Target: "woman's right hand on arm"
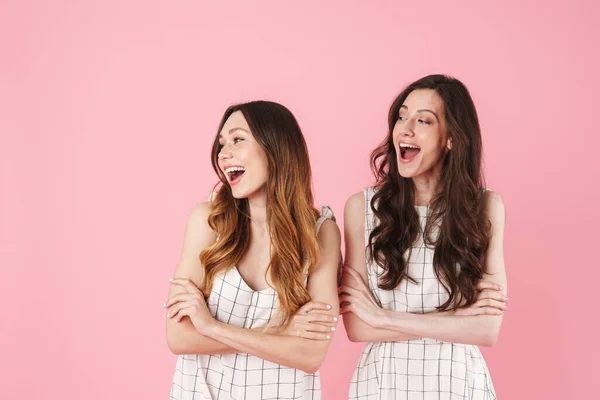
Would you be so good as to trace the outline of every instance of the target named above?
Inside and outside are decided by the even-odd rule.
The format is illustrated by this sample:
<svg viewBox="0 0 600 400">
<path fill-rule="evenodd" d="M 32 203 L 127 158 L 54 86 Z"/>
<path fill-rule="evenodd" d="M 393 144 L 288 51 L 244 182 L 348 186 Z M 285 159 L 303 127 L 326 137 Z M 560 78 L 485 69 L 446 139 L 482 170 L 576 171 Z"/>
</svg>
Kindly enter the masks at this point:
<svg viewBox="0 0 600 400">
<path fill-rule="evenodd" d="M 307 339 L 318 340 L 329 340 L 337 322 L 337 318 L 325 313 L 330 310 L 331 306 L 322 302 L 310 301 L 301 307 L 292 317 L 289 323 L 285 326 L 277 328 L 276 332 L 281 335 L 294 336 Z"/>
<path fill-rule="evenodd" d="M 476 285 L 477 293 L 475 301 L 471 306 L 456 309 L 453 313 L 455 315 L 467 316 L 486 315 L 502 315 L 506 309 L 507 298 L 503 293 L 501 287 L 495 283 L 483 280 Z"/>
</svg>

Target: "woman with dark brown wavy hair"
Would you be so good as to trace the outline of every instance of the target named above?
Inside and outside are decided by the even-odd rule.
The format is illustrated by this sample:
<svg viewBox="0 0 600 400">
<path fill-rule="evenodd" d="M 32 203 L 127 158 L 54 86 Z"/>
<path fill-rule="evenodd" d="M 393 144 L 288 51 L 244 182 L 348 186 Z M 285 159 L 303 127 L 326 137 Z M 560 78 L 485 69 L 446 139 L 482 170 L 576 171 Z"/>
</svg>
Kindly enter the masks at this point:
<svg viewBox="0 0 600 400">
<path fill-rule="evenodd" d="M 506 279 L 503 254 L 504 207 L 500 195 L 484 188 L 481 170 L 482 144 L 477 112 L 467 88 L 457 79 L 441 75 L 430 75 L 410 84 L 394 101 L 389 113 L 389 134 L 382 144 L 372 152 L 371 163 L 377 179 L 376 185 L 352 196 L 345 206 L 345 266 L 340 294 L 341 311 L 349 340 L 368 343 L 352 378 L 349 399 L 496 399 L 495 391 L 487 368 L 478 346 L 493 346 L 497 338 L 506 304 Z"/>
<path fill-rule="evenodd" d="M 256 101 L 229 107 L 223 116 L 212 150 L 212 165 L 222 184 L 211 202 L 199 204 L 191 213 L 187 225 L 181 258 L 176 268 L 167 303 L 167 341 L 172 352 L 179 355 L 171 391 L 171 399 L 264 399 L 321 399 L 318 370 L 326 355 L 338 316 L 337 277 L 340 261 L 340 234 L 330 209 L 324 206 L 321 213 L 314 208 L 311 186 L 311 172 L 306 144 L 296 119 L 287 108 L 274 102 Z"/>
</svg>

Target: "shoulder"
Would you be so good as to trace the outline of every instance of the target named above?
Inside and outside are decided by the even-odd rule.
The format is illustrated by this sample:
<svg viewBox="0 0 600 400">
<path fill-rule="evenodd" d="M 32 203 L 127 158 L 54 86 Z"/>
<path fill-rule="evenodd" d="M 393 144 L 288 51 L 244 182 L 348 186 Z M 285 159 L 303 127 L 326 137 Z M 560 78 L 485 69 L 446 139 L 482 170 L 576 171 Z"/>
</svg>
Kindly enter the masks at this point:
<svg viewBox="0 0 600 400">
<path fill-rule="evenodd" d="M 208 223 L 208 219 L 212 210 L 212 202 L 200 202 L 193 207 L 189 214 L 187 222 L 187 232 L 193 239 L 210 242 L 216 238 L 216 233 L 210 227 Z"/>
<path fill-rule="evenodd" d="M 366 205 L 366 199 L 364 191 L 360 191 L 351 195 L 347 200 L 345 204 L 344 211 L 344 226 L 347 227 L 353 226 L 362 231 L 364 224 Z"/>
<path fill-rule="evenodd" d="M 327 248 L 327 247 L 339 245 L 341 241 L 341 237 L 339 228 L 336 222 L 332 219 L 327 218 L 322 224 L 317 235 L 320 246 Z"/>
<path fill-rule="evenodd" d="M 345 204 L 344 211 L 344 215 L 346 219 L 349 216 L 358 215 L 363 216 L 365 211 L 365 196 L 364 191 L 360 191 L 351 195 L 347 200 Z"/>
<path fill-rule="evenodd" d="M 188 221 L 191 221 L 197 223 L 208 223 L 208 218 L 211 212 L 212 208 L 212 202 L 200 202 L 195 205 L 191 210 L 188 217 Z"/>
<path fill-rule="evenodd" d="M 506 212 L 504 202 L 501 196 L 497 193 L 491 190 L 486 190 L 484 194 L 485 209 L 488 217 L 492 222 L 497 221 L 504 221 Z"/>
</svg>

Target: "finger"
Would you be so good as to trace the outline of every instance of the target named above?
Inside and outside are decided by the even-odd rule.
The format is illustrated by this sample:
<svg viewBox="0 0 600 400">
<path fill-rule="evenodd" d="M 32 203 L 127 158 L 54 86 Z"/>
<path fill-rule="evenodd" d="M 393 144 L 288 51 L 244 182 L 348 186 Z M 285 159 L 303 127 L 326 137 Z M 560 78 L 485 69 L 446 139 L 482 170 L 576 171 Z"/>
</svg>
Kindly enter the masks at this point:
<svg viewBox="0 0 600 400">
<path fill-rule="evenodd" d="M 353 308 L 352 304 L 347 304 L 345 305 L 340 307 L 340 314 L 351 313 L 349 312 L 354 312 L 354 308 Z"/>
<path fill-rule="evenodd" d="M 477 283 L 476 288 L 479 290 L 489 289 L 493 290 L 502 291 L 502 287 L 494 282 L 482 280 Z"/>
<path fill-rule="evenodd" d="M 307 332 L 305 331 L 299 336 L 307 339 L 324 341 L 332 339 L 330 334 L 323 333 Z"/>
<path fill-rule="evenodd" d="M 477 315 L 503 315 L 504 311 L 498 309 L 493 307 L 476 307 L 478 308 L 473 308 L 470 315 L 474 316 Z"/>
<path fill-rule="evenodd" d="M 489 299 L 493 299 L 504 302 L 508 300 L 506 296 L 501 292 L 496 290 L 488 289 L 484 289 L 477 294 L 476 297 L 477 300 L 489 298 Z"/>
<path fill-rule="evenodd" d="M 164 305 L 164 307 L 168 308 L 172 306 L 174 304 L 178 302 L 187 301 L 189 301 L 193 299 L 192 295 L 188 293 L 181 293 L 171 297 Z"/>
<path fill-rule="evenodd" d="M 185 308 L 189 308 L 192 304 L 188 302 L 180 302 L 176 303 L 167 309 L 167 318 L 168 318 L 172 319 L 176 317 L 181 310 Z"/>
<path fill-rule="evenodd" d="M 307 318 L 307 322 L 312 323 L 318 322 L 322 323 L 333 324 L 339 319 L 335 316 L 324 314 L 323 314 L 312 313 L 305 318 Z"/>
<path fill-rule="evenodd" d="M 336 327 L 334 326 L 326 326 L 319 324 L 316 323 L 312 324 L 308 324 L 305 328 L 305 330 L 309 332 L 326 333 L 330 333 L 336 331 Z"/>
<path fill-rule="evenodd" d="M 174 318 L 177 322 L 180 322 L 182 318 L 187 317 L 185 316 L 190 317 L 191 313 L 193 312 L 193 308 L 191 307 L 187 307 L 181 309 Z"/>
<path fill-rule="evenodd" d="M 477 301 L 472 305 L 476 308 L 487 307 L 495 308 L 498 309 L 502 311 L 506 310 L 507 306 L 504 302 L 493 299 L 482 299 Z"/>
<path fill-rule="evenodd" d="M 171 278 L 170 280 L 171 284 L 172 284 L 183 287 L 189 293 L 200 293 L 200 291 L 196 285 L 190 280 L 185 278 Z"/>
<path fill-rule="evenodd" d="M 339 296 L 339 298 L 340 304 L 345 303 L 352 303 L 356 299 L 355 297 L 348 294 L 343 294 Z"/>
<path fill-rule="evenodd" d="M 298 312 L 302 313 L 306 313 L 317 310 L 331 310 L 332 306 L 328 304 L 323 302 L 315 301 L 310 301 L 302 306 L 298 311 Z"/>
<path fill-rule="evenodd" d="M 359 296 L 363 294 L 363 292 L 362 291 L 347 285 L 343 285 L 338 289 L 338 293 L 345 293 L 354 296 Z"/>
<path fill-rule="evenodd" d="M 302 315 L 298 315 L 294 317 L 294 322 L 296 325 L 309 324 L 320 324 L 324 326 L 335 326 L 338 318 L 330 315 L 317 315 L 314 319 L 312 315 L 304 314 Z"/>
</svg>

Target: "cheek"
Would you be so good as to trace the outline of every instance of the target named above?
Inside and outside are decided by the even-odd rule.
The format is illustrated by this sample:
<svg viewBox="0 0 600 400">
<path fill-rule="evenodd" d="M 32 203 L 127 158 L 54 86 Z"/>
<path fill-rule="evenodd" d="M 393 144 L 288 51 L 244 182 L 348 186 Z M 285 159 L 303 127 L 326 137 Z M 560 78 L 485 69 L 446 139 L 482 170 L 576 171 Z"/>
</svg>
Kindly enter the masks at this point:
<svg viewBox="0 0 600 400">
<path fill-rule="evenodd" d="M 263 150 L 259 148 L 254 150 L 252 153 L 252 160 L 253 168 L 257 174 L 263 177 L 268 175 L 268 161 L 266 155 Z"/>
<path fill-rule="evenodd" d="M 400 134 L 401 129 L 398 122 L 397 122 L 394 127 L 392 131 L 392 138 L 394 143 L 396 143 L 398 141 Z"/>
</svg>

